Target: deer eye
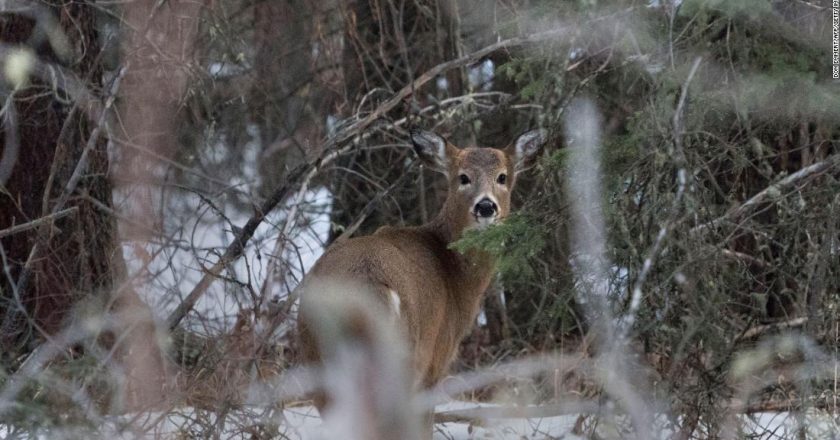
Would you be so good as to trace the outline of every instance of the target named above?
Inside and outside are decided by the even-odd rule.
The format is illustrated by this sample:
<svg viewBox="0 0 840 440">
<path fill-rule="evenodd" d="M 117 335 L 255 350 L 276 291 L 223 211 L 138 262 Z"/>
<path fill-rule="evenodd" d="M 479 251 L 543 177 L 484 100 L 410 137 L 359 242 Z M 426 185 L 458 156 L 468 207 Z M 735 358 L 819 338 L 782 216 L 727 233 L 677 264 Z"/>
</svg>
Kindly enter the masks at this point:
<svg viewBox="0 0 840 440">
<path fill-rule="evenodd" d="M 504 185 L 506 183 L 506 179 L 507 177 L 505 173 L 501 174 L 497 177 L 497 182 L 500 184 Z"/>
<path fill-rule="evenodd" d="M 471 182 L 469 177 L 465 174 L 460 174 L 459 176 L 460 184 L 463 185 L 467 185 Z"/>
</svg>

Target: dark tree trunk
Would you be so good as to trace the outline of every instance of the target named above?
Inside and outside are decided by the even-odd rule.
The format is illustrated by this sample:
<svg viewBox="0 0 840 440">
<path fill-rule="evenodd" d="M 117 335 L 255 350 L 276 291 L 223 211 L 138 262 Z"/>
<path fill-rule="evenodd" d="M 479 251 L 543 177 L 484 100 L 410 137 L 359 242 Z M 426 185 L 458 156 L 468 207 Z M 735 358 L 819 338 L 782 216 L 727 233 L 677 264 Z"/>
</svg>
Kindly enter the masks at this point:
<svg viewBox="0 0 840 440">
<path fill-rule="evenodd" d="M 108 159 L 104 141 L 98 139 L 90 153 L 86 171 L 63 208 L 76 208 L 71 214 L 41 227 L 19 232 L 0 239 L 10 277 L 3 276 L 0 282 L 0 306 L 3 312 L 0 333 L 7 360 L 46 334 L 54 333 L 62 326 L 69 311 L 79 299 L 94 292 L 109 292 L 113 282 L 112 261 L 116 252 L 114 219 L 95 205 L 111 206 L 111 187 L 107 177 Z M 38 219 L 50 213 L 70 178 L 91 135 L 94 123 L 82 106 L 75 107 L 62 90 L 53 90 L 51 83 L 31 76 L 28 86 L 15 92 L 14 107 L 17 117 L 19 155 L 8 181 L 0 194 L 0 230 Z M 89 2 L 64 0 L 49 8 L 69 42 L 70 53 L 61 53 L 45 41 L 40 41 L 35 31 L 35 20 L 19 14 L 5 14 L 0 21 L 0 41 L 7 44 L 22 43 L 34 50 L 41 61 L 59 63 L 77 75 L 94 95 L 99 95 L 103 72 L 99 65 L 100 47 L 96 32 L 94 10 Z M 18 293 L 13 286 L 25 280 Z M 28 271 L 23 269 L 28 260 L 30 264 Z"/>
<path fill-rule="evenodd" d="M 267 193 L 284 179 L 282 169 L 290 169 L 320 151 L 320 140 L 323 136 L 324 115 L 328 113 L 324 89 L 320 81 L 317 60 L 325 51 L 324 42 L 316 39 L 313 29 L 318 12 L 316 4 L 300 0 L 276 2 L 262 2 L 254 5 L 254 45 L 257 51 L 248 105 L 251 119 L 259 128 L 263 150 L 260 173 L 263 177 L 263 192 Z"/>
</svg>

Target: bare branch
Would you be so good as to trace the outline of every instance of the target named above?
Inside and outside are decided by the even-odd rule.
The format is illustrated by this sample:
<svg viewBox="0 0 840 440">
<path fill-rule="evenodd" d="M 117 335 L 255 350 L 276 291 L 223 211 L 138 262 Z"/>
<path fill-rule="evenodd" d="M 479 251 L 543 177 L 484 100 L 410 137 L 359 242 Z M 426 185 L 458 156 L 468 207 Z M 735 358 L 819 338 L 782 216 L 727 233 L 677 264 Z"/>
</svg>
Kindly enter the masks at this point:
<svg viewBox="0 0 840 440">
<path fill-rule="evenodd" d="M 403 88 L 365 117 L 348 128 L 347 132 L 336 137 L 336 143 L 342 143 L 350 139 L 369 126 L 375 121 L 396 107 L 417 89 L 443 73 L 456 68 L 476 63 L 491 54 L 501 50 L 547 40 L 558 39 L 570 35 L 573 29 L 566 27 L 560 27 L 552 30 L 503 40 L 456 59 L 439 64 L 425 72 L 408 85 Z"/>
<path fill-rule="evenodd" d="M 542 418 L 582 414 L 604 414 L 606 407 L 598 401 L 570 399 L 556 404 L 528 406 L 493 406 L 436 412 L 434 416 L 435 423 L 469 423 L 475 425 L 482 425 L 486 419 Z"/>
<path fill-rule="evenodd" d="M 690 233 L 698 233 L 716 227 L 727 221 L 736 221 L 751 213 L 758 208 L 760 204 L 770 201 L 779 196 L 784 192 L 798 186 L 801 187 L 814 178 L 825 172 L 840 167 L 840 154 L 835 154 L 824 160 L 803 168 L 762 190 L 752 197 L 737 207 L 731 209 L 723 215 L 713 220 L 694 227 L 690 231 Z"/>
<path fill-rule="evenodd" d="M 677 173 L 677 192 L 671 208 L 671 216 L 661 227 L 648 256 L 645 260 L 639 275 L 633 287 L 631 301 L 627 317 L 631 323 L 635 317 L 641 302 L 642 292 L 642 287 L 664 243 L 665 238 L 676 221 L 679 211 L 679 207 L 684 196 L 687 177 L 687 173 L 685 169 L 685 158 L 682 146 L 682 137 L 684 133 L 682 118 L 690 85 L 703 58 L 697 57 L 694 61 L 687 78 L 683 85 L 681 95 L 673 117 L 673 141 L 675 158 L 679 165 Z"/>
<path fill-rule="evenodd" d="M 808 321 L 808 317 L 801 317 L 786 321 L 752 327 L 746 330 L 743 334 L 738 336 L 737 341 L 740 341 L 752 339 L 770 333 L 804 326 Z"/>
<path fill-rule="evenodd" d="M 352 148 L 352 144 L 336 151 L 325 150 L 319 158 L 313 162 L 299 165 L 286 176 L 285 182 L 281 185 L 262 203 L 257 211 L 238 232 L 235 238 L 215 264 L 207 270 L 201 279 L 187 296 L 167 318 L 167 326 L 170 330 L 174 330 L 219 275 L 223 269 L 241 256 L 248 242 L 253 236 L 259 225 L 265 220 L 266 216 L 298 186 L 304 176 L 313 175 L 340 155 Z"/>
<path fill-rule="evenodd" d="M 45 216 L 32 221 L 13 226 L 2 230 L 0 230 L 0 238 L 36 228 L 47 223 L 50 223 L 56 220 L 67 216 L 76 212 L 78 208 L 74 206 Z"/>
</svg>

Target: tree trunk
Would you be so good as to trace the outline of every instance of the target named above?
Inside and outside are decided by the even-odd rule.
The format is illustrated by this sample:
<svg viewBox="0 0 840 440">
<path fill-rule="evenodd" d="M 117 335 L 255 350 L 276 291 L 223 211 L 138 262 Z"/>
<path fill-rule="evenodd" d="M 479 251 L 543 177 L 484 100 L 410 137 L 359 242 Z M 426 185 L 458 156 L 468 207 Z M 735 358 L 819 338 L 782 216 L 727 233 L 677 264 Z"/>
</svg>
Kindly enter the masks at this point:
<svg viewBox="0 0 840 440">
<path fill-rule="evenodd" d="M 89 155 L 86 171 L 63 207 L 73 209 L 70 215 L 0 239 L 4 253 L 4 265 L 11 277 L 2 276 L 0 287 L 3 315 L 0 329 L 5 363 L 43 337 L 60 330 L 75 302 L 87 295 L 110 291 L 114 280 L 112 261 L 117 255 L 114 219 L 95 204 L 111 207 L 111 187 L 108 177 L 108 160 L 105 141 L 97 139 Z M 74 107 L 63 90 L 55 91 L 48 79 L 30 77 L 28 85 L 14 92 L 13 106 L 17 117 L 16 129 L 19 154 L 0 196 L 0 230 L 46 216 L 53 210 L 81 157 L 95 124 L 82 106 Z M 102 70 L 99 64 L 100 48 L 95 26 L 94 9 L 89 2 L 64 0 L 47 11 L 59 17 L 57 24 L 69 42 L 69 52 L 40 39 L 35 34 L 36 20 L 23 15 L 9 14 L 0 24 L 0 41 L 6 44 L 27 43 L 41 61 L 62 64 L 79 77 L 93 95 L 101 95 Z"/>
</svg>

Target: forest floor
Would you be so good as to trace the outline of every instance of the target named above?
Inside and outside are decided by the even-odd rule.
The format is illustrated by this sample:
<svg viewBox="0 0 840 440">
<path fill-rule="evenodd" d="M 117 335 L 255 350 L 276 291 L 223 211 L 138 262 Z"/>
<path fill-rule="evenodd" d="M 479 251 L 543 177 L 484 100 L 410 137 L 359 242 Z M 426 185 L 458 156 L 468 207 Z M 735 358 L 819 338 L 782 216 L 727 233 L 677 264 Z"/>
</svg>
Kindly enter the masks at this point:
<svg viewBox="0 0 840 440">
<path fill-rule="evenodd" d="M 504 418 L 488 420 L 480 425 L 468 423 L 437 423 L 435 429 L 434 440 L 509 439 L 561 439 L 574 440 L 588 438 L 632 438 L 632 434 L 623 431 L 630 425 L 619 426 L 602 420 L 595 428 L 592 422 L 582 423 L 581 415 L 573 414 L 553 417 L 537 418 Z M 800 433 L 798 416 L 789 412 L 765 412 L 744 416 L 744 438 L 768 440 L 798 438 Z M 307 440 L 333 438 L 329 433 L 325 433 L 317 410 L 311 406 L 301 406 L 285 409 L 284 414 L 292 430 L 286 434 L 292 439 Z M 824 413 L 809 413 L 802 419 L 808 438 L 837 438 L 840 433 L 840 425 L 838 419 Z M 454 401 L 437 407 L 436 412 L 450 411 L 492 406 L 473 402 Z M 673 431 L 663 424 L 657 428 L 662 439 L 671 438 Z M 584 426 L 587 434 L 575 435 L 576 424 L 579 429 Z M 695 432 L 696 438 L 705 438 L 702 433 Z M 596 432 L 595 436 L 587 436 L 593 428 Z"/>
</svg>

